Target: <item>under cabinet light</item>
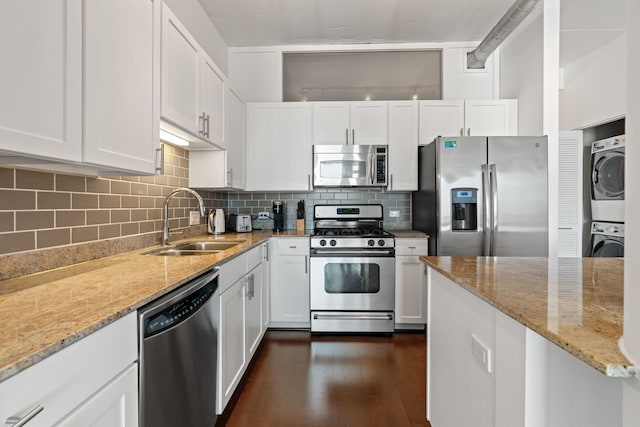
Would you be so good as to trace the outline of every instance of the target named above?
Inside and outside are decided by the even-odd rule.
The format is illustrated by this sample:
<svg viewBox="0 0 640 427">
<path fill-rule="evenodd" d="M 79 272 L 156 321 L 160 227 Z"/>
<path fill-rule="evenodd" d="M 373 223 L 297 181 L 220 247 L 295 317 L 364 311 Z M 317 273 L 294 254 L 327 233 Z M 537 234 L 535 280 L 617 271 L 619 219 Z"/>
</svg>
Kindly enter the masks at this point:
<svg viewBox="0 0 640 427">
<path fill-rule="evenodd" d="M 160 140 L 168 143 L 180 146 L 189 146 L 189 141 L 178 136 L 161 129 L 160 132 Z"/>
</svg>

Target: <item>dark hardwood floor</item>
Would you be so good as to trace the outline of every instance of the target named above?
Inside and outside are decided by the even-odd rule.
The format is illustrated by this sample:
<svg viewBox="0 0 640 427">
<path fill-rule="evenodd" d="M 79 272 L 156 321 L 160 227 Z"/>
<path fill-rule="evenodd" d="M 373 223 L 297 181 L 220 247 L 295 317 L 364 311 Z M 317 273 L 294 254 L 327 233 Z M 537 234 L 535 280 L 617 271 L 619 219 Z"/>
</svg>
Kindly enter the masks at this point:
<svg viewBox="0 0 640 427">
<path fill-rule="evenodd" d="M 226 410 L 217 425 L 235 427 L 276 426 L 280 427 L 299 426 L 330 427 L 391 426 L 430 426 L 425 417 L 425 374 L 426 346 L 424 333 L 396 333 L 391 336 L 316 336 L 304 331 L 268 331 L 254 363 L 237 392 L 234 406 Z"/>
</svg>

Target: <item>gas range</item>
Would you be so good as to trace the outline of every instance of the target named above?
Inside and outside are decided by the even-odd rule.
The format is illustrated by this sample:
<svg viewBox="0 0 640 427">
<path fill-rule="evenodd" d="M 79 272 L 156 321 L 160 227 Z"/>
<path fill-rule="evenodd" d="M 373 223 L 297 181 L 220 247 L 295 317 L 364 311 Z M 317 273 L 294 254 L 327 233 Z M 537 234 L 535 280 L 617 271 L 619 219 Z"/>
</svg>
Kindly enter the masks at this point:
<svg viewBox="0 0 640 427">
<path fill-rule="evenodd" d="M 393 248 L 395 244 L 394 235 L 383 230 L 383 214 L 382 205 L 315 205 L 314 210 L 314 231 L 311 237 L 311 248 L 333 248 L 337 249 L 344 248 Z"/>
</svg>

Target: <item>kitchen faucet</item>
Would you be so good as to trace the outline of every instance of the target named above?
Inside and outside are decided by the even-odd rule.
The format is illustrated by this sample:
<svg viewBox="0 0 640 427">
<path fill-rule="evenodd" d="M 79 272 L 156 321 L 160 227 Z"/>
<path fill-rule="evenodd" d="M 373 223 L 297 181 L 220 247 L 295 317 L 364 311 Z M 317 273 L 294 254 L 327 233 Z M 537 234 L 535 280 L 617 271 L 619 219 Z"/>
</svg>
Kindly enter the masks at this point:
<svg viewBox="0 0 640 427">
<path fill-rule="evenodd" d="M 200 195 L 195 191 L 189 188 L 181 187 L 171 192 L 166 198 L 164 202 L 163 211 L 163 235 L 162 242 L 163 246 L 169 245 L 169 233 L 168 210 L 168 206 L 170 199 L 178 193 L 182 192 L 186 192 L 190 193 L 197 199 L 199 206 L 201 216 L 205 216 L 205 212 L 204 203 Z"/>
</svg>

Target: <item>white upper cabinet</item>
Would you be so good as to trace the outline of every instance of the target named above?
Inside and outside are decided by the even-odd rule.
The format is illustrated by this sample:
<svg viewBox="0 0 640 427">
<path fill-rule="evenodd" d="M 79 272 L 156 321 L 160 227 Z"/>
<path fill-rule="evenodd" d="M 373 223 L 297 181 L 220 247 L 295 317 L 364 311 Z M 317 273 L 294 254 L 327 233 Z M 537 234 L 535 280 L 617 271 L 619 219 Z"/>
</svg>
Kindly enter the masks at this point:
<svg viewBox="0 0 640 427">
<path fill-rule="evenodd" d="M 311 104 L 304 102 L 289 102 L 285 103 L 258 103 L 248 104 L 247 113 L 247 190 L 256 191 L 310 191 L 311 187 L 312 152 L 311 135 Z"/>
<path fill-rule="evenodd" d="M 418 101 L 388 101 L 388 144 L 389 150 L 388 155 L 389 191 L 414 191 L 418 189 L 418 162 L 417 158 L 418 142 Z"/>
<path fill-rule="evenodd" d="M 189 186 L 194 188 L 217 189 L 221 188 L 242 190 L 246 188 L 245 168 L 246 152 L 246 105 L 232 90 L 227 87 L 226 101 L 226 150 L 218 150 L 194 151 L 190 152 Z"/>
<path fill-rule="evenodd" d="M 214 148 L 211 143 L 220 148 L 225 148 L 224 123 L 224 105 L 226 80 L 223 74 L 207 55 L 188 31 L 166 5 L 163 9 L 162 42 L 162 104 L 161 113 L 163 121 L 161 127 L 192 142 L 192 148 Z"/>
<path fill-rule="evenodd" d="M 313 120 L 313 144 L 319 145 L 362 144 L 379 144 L 383 145 L 387 144 L 387 102 L 316 102 L 312 102 Z"/>
<path fill-rule="evenodd" d="M 508 136 L 517 135 L 518 120 L 517 100 L 471 100 L 465 102 L 465 135 L 470 136 Z"/>
<path fill-rule="evenodd" d="M 518 134 L 518 126 L 517 119 L 518 115 L 517 100 L 471 100 L 467 101 L 420 101 L 420 144 L 428 144 L 439 136 L 509 136 Z"/>
<path fill-rule="evenodd" d="M 45 0 L 26 2 L 11 0 L 3 3 L 0 21 L 0 36 L 5 42 L 0 49 L 4 64 L 0 70 L 0 151 L 8 155 L 2 158 L 2 163 L 23 165 L 48 170 L 56 170 L 94 174 L 152 174 L 156 172 L 156 152 L 159 147 L 158 139 L 161 5 L 159 0 L 112 1 L 108 2 Z"/>
<path fill-rule="evenodd" d="M 0 37 L 3 41 L 0 50 L 3 64 L 0 69 L 0 149 L 22 154 L 55 158 L 80 162 L 82 158 L 82 4 L 76 1 L 64 0 L 45 0 L 37 2 L 27 2 L 20 0 L 3 1 L 0 17 Z"/>
<path fill-rule="evenodd" d="M 161 0 L 112 0 L 107 2 L 85 1 L 83 6 L 85 18 L 84 59 L 84 161 L 90 163 L 128 171 L 154 174 L 156 167 L 156 151 L 159 147 L 160 61 L 160 25 Z"/>
</svg>

